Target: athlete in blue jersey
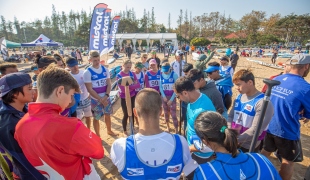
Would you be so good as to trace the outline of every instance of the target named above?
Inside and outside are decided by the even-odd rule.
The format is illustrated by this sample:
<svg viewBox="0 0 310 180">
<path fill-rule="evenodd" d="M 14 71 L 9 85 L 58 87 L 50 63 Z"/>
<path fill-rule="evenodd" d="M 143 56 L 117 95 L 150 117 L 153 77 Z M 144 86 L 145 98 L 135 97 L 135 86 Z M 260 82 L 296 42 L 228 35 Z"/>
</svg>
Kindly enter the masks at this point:
<svg viewBox="0 0 310 180">
<path fill-rule="evenodd" d="M 233 85 L 231 76 L 224 76 L 224 77 L 220 75 L 220 64 L 217 62 L 211 62 L 207 64 L 209 65 L 205 71 L 210 79 L 214 80 L 215 83 L 218 89 L 222 94 L 222 96 L 226 109 L 229 109 L 231 105 L 232 101 L 232 89 Z"/>
<path fill-rule="evenodd" d="M 218 113 L 214 112 L 202 112 L 197 118 L 195 122 L 195 127 L 196 133 L 200 138 L 204 144 L 214 151 L 213 160 L 204 164 L 200 164 L 194 173 L 194 180 L 204 180 L 209 179 L 213 180 L 224 179 L 257 179 L 280 180 L 281 178 L 275 168 L 272 164 L 265 156 L 255 153 L 244 153 L 237 149 L 238 144 L 237 139 L 237 131 L 227 128 L 227 122 L 223 116 Z"/>
<path fill-rule="evenodd" d="M 240 149 L 244 152 L 248 152 L 255 132 L 258 124 L 259 118 L 261 116 L 264 94 L 257 90 L 255 86 L 255 79 L 253 74 L 250 70 L 242 69 L 235 73 L 233 77 L 233 81 L 237 89 L 240 93 L 237 97 L 234 102 L 234 106 L 231 110 L 229 114 L 228 123 L 230 128 L 237 130 L 239 134 L 238 138 L 238 142 L 241 146 Z M 261 142 L 265 136 L 267 127 L 273 115 L 273 107 L 272 103 L 268 103 L 268 104 L 259 135 L 258 140 L 255 146 L 255 152 L 259 152 L 261 146 L 259 146 Z"/>
<path fill-rule="evenodd" d="M 229 58 L 226 56 L 220 58 L 220 63 L 221 65 L 219 71 L 221 76 L 224 77 L 228 77 L 228 76 L 232 77 L 234 72 L 233 68 L 229 65 Z"/>
<path fill-rule="evenodd" d="M 145 88 L 138 93 L 135 100 L 135 104 L 134 115 L 138 117 L 139 125 L 139 131 L 138 133 L 127 138 L 119 138 L 112 144 L 111 151 L 111 157 L 112 161 L 118 169 L 123 179 L 137 180 L 154 179 L 179 179 L 184 169 L 184 166 L 188 164 L 192 161 L 186 141 L 182 136 L 175 134 L 174 135 L 164 132 L 160 129 L 159 122 L 160 115 L 162 111 L 162 101 L 160 95 L 156 90 L 149 88 Z"/>
<path fill-rule="evenodd" d="M 142 62 L 137 62 L 136 64 L 135 62 L 134 68 L 135 66 L 135 70 L 134 72 L 139 82 L 140 86 L 140 88 L 135 89 L 136 94 L 145 87 L 145 83 L 144 81 L 145 77 L 144 77 L 145 75 L 143 70 L 145 67 Z"/>
<path fill-rule="evenodd" d="M 265 156 L 269 156 L 271 152 L 277 151 L 278 156 L 282 157 L 282 164 L 279 173 L 283 179 L 292 179 L 294 162 L 301 162 L 303 159 L 302 150 L 300 142 L 300 124 L 299 120 L 302 116 L 309 119 L 310 117 L 310 84 L 302 78 L 308 76 L 310 65 L 310 55 L 298 54 L 292 57 L 290 61 L 290 72 L 276 77 L 273 79 L 280 81 L 280 85 L 273 87 L 270 99 L 274 106 L 274 115 L 270 122 L 264 142 L 264 147 L 262 152 Z M 301 116 L 299 112 L 303 112 Z"/>
<path fill-rule="evenodd" d="M 181 77 L 175 82 L 174 89 L 177 97 L 181 100 L 188 103 L 187 108 L 187 125 L 186 136 L 189 147 L 191 152 L 193 152 L 193 153 L 192 157 L 199 163 L 205 162 L 212 154 L 212 153 L 208 148 L 202 147 L 198 148 L 194 145 L 192 140 L 194 136 L 196 136 L 194 125 L 196 117 L 202 112 L 205 111 L 216 111 L 216 110 L 210 99 L 204 94 L 203 94 L 196 90 L 193 81 L 188 77 Z"/>
</svg>

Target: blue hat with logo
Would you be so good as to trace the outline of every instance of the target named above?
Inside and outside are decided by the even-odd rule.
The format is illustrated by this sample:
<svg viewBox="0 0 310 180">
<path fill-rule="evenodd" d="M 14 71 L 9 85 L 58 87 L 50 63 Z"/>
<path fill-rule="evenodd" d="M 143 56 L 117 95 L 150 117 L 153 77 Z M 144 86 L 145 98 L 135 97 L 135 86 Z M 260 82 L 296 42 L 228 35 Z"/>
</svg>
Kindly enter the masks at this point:
<svg viewBox="0 0 310 180">
<path fill-rule="evenodd" d="M 66 62 L 66 63 L 68 67 L 73 67 L 77 65 L 78 65 L 78 61 L 74 58 L 69 58 Z"/>
<path fill-rule="evenodd" d="M 19 72 L 14 73 L 8 74 L 0 78 L 0 96 L 1 98 L 12 90 L 16 88 L 22 87 L 26 85 L 31 84 L 32 82 L 30 75 L 25 73 Z"/>
</svg>

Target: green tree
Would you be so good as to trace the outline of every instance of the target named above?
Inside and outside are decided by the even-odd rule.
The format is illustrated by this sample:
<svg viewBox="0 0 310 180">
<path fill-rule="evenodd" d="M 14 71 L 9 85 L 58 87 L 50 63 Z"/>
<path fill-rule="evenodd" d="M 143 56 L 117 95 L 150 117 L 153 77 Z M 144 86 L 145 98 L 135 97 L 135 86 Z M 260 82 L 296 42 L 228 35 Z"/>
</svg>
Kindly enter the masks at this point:
<svg viewBox="0 0 310 180">
<path fill-rule="evenodd" d="M 210 44 L 211 42 L 207 39 L 199 37 L 195 37 L 197 38 L 193 38 L 190 42 L 191 45 L 198 46 L 204 46 Z"/>
</svg>

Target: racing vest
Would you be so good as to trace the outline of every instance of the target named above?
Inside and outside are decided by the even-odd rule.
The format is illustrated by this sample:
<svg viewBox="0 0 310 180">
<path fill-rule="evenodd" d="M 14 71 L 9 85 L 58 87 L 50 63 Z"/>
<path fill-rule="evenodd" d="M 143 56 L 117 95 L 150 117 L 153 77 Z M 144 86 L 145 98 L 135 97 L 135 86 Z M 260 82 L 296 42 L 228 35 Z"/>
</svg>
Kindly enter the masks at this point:
<svg viewBox="0 0 310 180">
<path fill-rule="evenodd" d="M 169 78 L 167 79 L 164 78 L 162 74 L 161 77 L 161 81 L 163 90 L 165 95 L 168 96 L 172 96 L 174 92 L 173 88 L 174 82 L 174 77 L 173 79 L 174 73 L 173 71 L 172 71 Z"/>
<path fill-rule="evenodd" d="M 149 87 L 154 89 L 159 92 L 160 77 L 161 77 L 160 71 L 159 69 L 156 75 L 152 75 L 148 70 L 146 74 L 148 77 L 148 81 L 149 79 L 148 84 L 149 82 Z"/>
<path fill-rule="evenodd" d="M 92 87 L 95 92 L 99 94 L 104 93 L 106 92 L 107 88 L 107 73 L 109 72 L 106 72 L 105 68 L 101 65 L 102 72 L 99 74 L 98 74 L 91 69 L 92 68 L 87 68 L 87 69 L 91 74 Z"/>
</svg>

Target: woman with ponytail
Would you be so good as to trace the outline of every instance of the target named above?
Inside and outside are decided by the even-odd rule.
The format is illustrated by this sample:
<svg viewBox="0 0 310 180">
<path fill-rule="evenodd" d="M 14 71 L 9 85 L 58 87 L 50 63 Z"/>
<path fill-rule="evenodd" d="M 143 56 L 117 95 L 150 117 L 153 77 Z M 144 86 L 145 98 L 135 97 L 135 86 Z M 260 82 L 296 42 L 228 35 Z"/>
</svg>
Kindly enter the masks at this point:
<svg viewBox="0 0 310 180">
<path fill-rule="evenodd" d="M 273 179 L 281 179 L 277 171 L 270 161 L 264 156 L 260 154 L 256 153 L 244 153 L 237 149 L 238 145 L 237 137 L 237 133 L 235 130 L 227 128 L 227 122 L 223 116 L 216 112 L 202 112 L 197 118 L 195 122 L 195 130 L 197 135 L 201 140 L 203 144 L 204 144 L 214 151 L 213 158 L 211 161 L 203 164 L 200 164 L 194 173 L 194 180 L 211 179 Z"/>
</svg>

